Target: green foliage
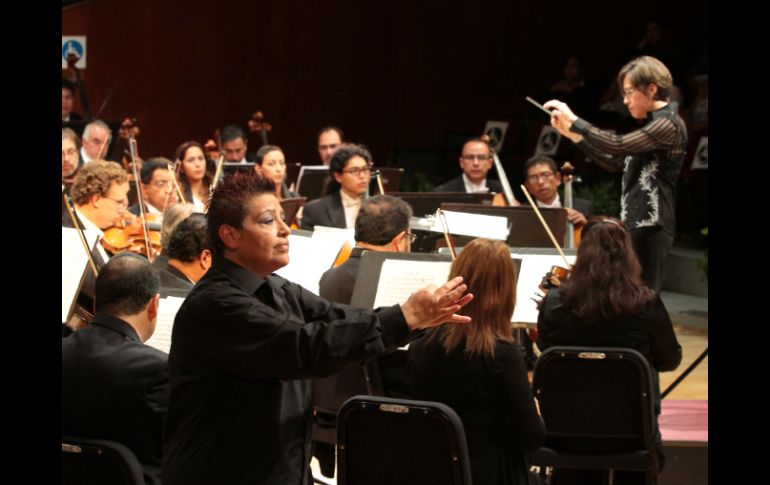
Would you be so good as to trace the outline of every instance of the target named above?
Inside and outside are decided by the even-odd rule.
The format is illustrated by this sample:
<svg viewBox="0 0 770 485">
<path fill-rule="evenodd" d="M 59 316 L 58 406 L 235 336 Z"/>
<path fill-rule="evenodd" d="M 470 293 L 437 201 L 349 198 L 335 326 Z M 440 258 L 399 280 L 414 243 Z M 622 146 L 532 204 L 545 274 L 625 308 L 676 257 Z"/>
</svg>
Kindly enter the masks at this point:
<svg viewBox="0 0 770 485">
<path fill-rule="evenodd" d="M 606 180 L 594 183 L 590 185 L 576 185 L 574 190 L 575 197 L 587 199 L 591 201 L 593 205 L 593 215 L 604 215 L 619 218 L 620 210 L 620 195 L 621 189 L 619 180 Z"/>
<path fill-rule="evenodd" d="M 435 184 L 430 181 L 424 172 L 416 172 L 410 176 L 406 173 L 400 184 L 400 190 L 407 192 L 429 192 L 434 188 Z"/>
</svg>

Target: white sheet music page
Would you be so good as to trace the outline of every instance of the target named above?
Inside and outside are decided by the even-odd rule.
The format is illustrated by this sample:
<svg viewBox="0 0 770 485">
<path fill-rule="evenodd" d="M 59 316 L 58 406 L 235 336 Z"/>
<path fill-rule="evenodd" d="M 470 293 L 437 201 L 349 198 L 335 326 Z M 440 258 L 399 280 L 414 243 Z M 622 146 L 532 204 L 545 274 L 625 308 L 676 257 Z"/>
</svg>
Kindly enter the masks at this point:
<svg viewBox="0 0 770 485">
<path fill-rule="evenodd" d="M 547 272 L 555 265 L 564 267 L 565 263 L 561 256 L 555 255 L 511 254 L 513 258 L 521 258 L 521 266 L 517 283 L 516 298 L 516 304 L 512 319 L 516 323 L 526 323 L 531 324 L 536 323 L 539 313 L 536 302 L 531 299 L 537 293 L 542 294 L 538 287 Z M 566 258 L 570 264 L 574 264 L 575 256 L 567 255 Z"/>
<path fill-rule="evenodd" d="M 341 248 L 347 240 L 353 248 L 354 242 L 354 229 L 344 229 L 316 226 L 312 237 L 307 237 L 296 235 L 289 235 L 289 264 L 275 272 L 284 278 L 300 285 L 315 294 L 319 294 L 319 281 L 323 273 L 332 267 Z"/>
<path fill-rule="evenodd" d="M 85 270 L 91 271 L 88 261 L 88 255 L 85 250 L 76 229 L 72 228 L 62 227 L 62 278 L 61 299 L 62 305 L 61 310 L 62 322 L 66 322 L 74 305 L 75 300 L 79 291 Z M 93 250 L 98 236 L 95 233 L 85 230 L 84 233 L 89 249 Z"/>
<path fill-rule="evenodd" d="M 170 350 L 172 330 L 175 317 L 185 298 L 168 296 L 170 297 L 160 299 L 159 306 L 158 316 L 155 330 L 151 338 L 144 343 L 168 354 Z"/>
<path fill-rule="evenodd" d="M 477 237 L 483 237 L 505 241 L 508 238 L 509 230 L 506 217 L 450 211 L 444 211 L 449 234 Z M 431 230 L 435 232 L 443 232 L 443 227 L 437 210 L 435 217 L 434 225 Z"/>
<path fill-rule="evenodd" d="M 416 261 L 387 259 L 383 262 L 374 303 L 374 308 L 404 303 L 412 293 L 428 285 L 432 284 L 439 286 L 447 282 L 451 262 L 445 261 Z"/>
</svg>

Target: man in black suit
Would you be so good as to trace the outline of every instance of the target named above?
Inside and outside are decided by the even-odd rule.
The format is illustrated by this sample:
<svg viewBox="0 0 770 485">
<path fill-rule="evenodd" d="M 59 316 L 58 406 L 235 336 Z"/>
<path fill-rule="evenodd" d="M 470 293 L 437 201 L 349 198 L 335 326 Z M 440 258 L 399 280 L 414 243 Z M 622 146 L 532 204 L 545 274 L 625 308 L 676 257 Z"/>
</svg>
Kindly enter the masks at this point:
<svg viewBox="0 0 770 485">
<path fill-rule="evenodd" d="M 206 272 L 211 265 L 211 250 L 207 228 L 206 215 L 199 213 L 194 213 L 183 220 L 172 230 L 165 252 L 166 258 L 157 258 L 151 265 L 159 271 L 161 282 L 161 295 L 181 296 L 186 294 L 193 286 Z"/>
<path fill-rule="evenodd" d="M 165 209 L 177 203 L 178 199 L 173 182 L 174 173 L 167 168 L 174 163 L 170 160 L 164 157 L 153 157 L 143 163 L 140 174 L 142 197 L 145 203 L 144 212 L 147 214 L 152 214 L 161 216 L 161 221 Z M 141 214 L 138 202 L 127 209 L 136 216 Z"/>
<path fill-rule="evenodd" d="M 62 434 L 118 441 L 131 449 L 142 464 L 146 484 L 159 484 L 163 425 L 167 408 L 168 392 L 167 354 L 143 344 L 154 332 L 157 319 L 159 299 L 159 278 L 157 273 L 144 258 L 126 252 L 111 259 L 101 270 L 96 280 L 96 315 L 88 324 L 62 340 Z"/>
<path fill-rule="evenodd" d="M 350 304 L 353 289 L 358 273 L 362 254 L 365 250 L 382 251 L 409 252 L 414 235 L 410 233 L 409 226 L 412 211 L 409 205 L 400 199 L 386 195 L 378 195 L 363 202 L 355 223 L 355 235 L 356 245 L 353 249 L 348 260 L 340 266 L 330 269 L 323 274 L 320 280 L 320 296 L 334 302 Z"/>
<path fill-rule="evenodd" d="M 332 156 L 329 167 L 329 172 L 332 177 L 326 187 L 324 196 L 308 203 L 303 210 L 303 215 L 300 225 L 300 229 L 313 230 L 316 225 L 340 228 L 354 227 L 356 218 L 361 206 L 362 199 L 368 188 L 371 177 L 370 167 L 372 163 L 371 153 L 363 145 L 344 144 Z"/>
<path fill-rule="evenodd" d="M 79 114 L 74 112 L 75 86 L 72 82 L 66 79 L 62 78 L 62 122 L 66 122 L 82 120 L 84 118 Z"/>
<path fill-rule="evenodd" d="M 256 160 L 254 154 L 248 152 L 248 139 L 243 129 L 236 125 L 228 125 L 221 130 L 221 141 L 224 158 L 224 162 L 229 163 L 252 163 Z"/>
<path fill-rule="evenodd" d="M 562 184 L 562 178 L 555 161 L 549 157 L 542 155 L 536 155 L 528 160 L 525 164 L 525 187 L 532 196 L 538 207 L 553 208 L 564 208 L 557 189 Z M 567 208 L 567 220 L 576 226 L 581 227 L 587 222 L 587 218 L 592 215 L 592 209 L 591 202 L 585 199 L 573 198 L 573 208 Z"/>
<path fill-rule="evenodd" d="M 488 179 L 487 175 L 493 164 L 493 160 L 488 144 L 478 138 L 471 138 L 464 143 L 459 163 L 463 174 L 435 188 L 433 192 L 464 192 L 468 193 L 481 192 L 489 192 L 502 193 L 502 185 L 496 180 Z"/>
</svg>

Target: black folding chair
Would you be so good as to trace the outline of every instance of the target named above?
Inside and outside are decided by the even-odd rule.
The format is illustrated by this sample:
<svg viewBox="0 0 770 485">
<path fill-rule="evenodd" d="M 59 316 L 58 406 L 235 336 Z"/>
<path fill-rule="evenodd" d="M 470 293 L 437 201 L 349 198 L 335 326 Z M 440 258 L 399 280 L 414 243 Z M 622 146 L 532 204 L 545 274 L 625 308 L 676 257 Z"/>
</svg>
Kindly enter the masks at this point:
<svg viewBox="0 0 770 485">
<path fill-rule="evenodd" d="M 133 452 L 124 445 L 114 441 L 77 437 L 64 435 L 62 439 L 62 484 L 67 485 L 145 485 L 141 464 Z"/>
<path fill-rule="evenodd" d="M 340 410 L 337 424 L 338 446 L 337 462 L 338 466 L 337 483 L 341 485 L 422 485 L 426 484 L 471 485 L 470 463 L 462 421 L 452 409 L 441 403 L 366 396 L 355 396 L 345 402 Z"/>
<path fill-rule="evenodd" d="M 548 478 L 545 469 L 581 469 L 608 470 L 607 479 L 612 484 L 615 470 L 644 472 L 646 484 L 657 483 L 658 459 L 654 442 L 656 419 L 653 409 L 654 394 L 651 368 L 643 355 L 631 348 L 552 347 L 541 354 L 535 365 L 533 379 L 533 390 L 547 429 L 545 445 L 531 454 L 531 464 L 541 467 L 541 477 Z"/>
</svg>

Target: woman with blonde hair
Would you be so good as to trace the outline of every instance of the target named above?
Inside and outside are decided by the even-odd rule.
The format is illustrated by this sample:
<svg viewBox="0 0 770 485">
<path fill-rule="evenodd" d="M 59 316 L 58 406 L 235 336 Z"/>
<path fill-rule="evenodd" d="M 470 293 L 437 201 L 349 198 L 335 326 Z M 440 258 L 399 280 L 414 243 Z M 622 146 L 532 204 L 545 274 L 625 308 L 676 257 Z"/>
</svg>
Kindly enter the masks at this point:
<svg viewBox="0 0 770 485">
<path fill-rule="evenodd" d="M 522 354 L 512 338 L 511 318 L 515 304 L 516 277 L 508 246 L 501 241 L 479 238 L 468 244 L 451 266 L 450 276 L 462 275 L 474 298 L 463 310 L 473 321 L 464 325 L 444 325 L 430 330 L 421 338 L 412 343 L 409 350 L 409 375 L 412 397 L 416 399 L 442 402 L 457 412 L 464 425 L 470 458 L 473 482 L 483 484 L 528 484 L 526 452 L 536 449 L 545 441 L 545 427 L 536 409 Z"/>
</svg>

